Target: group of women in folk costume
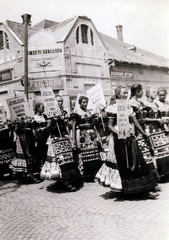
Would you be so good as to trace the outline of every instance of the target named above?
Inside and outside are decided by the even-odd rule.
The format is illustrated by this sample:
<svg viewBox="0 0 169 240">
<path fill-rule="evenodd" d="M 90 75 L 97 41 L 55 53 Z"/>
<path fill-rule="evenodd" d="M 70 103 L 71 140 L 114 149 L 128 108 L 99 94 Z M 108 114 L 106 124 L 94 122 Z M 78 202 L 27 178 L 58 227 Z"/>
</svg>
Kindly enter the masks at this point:
<svg viewBox="0 0 169 240">
<path fill-rule="evenodd" d="M 97 181 L 106 186 L 110 186 L 112 191 L 121 191 L 125 194 L 129 194 L 142 193 L 145 198 L 154 198 L 158 196 L 157 192 L 159 189 L 157 186 L 158 181 L 165 176 L 169 174 L 169 156 L 168 152 L 169 148 L 168 133 L 168 128 L 167 124 L 168 120 L 166 113 L 162 115 L 161 110 L 154 101 L 156 94 L 152 88 L 148 88 L 146 91 L 147 101 L 141 102 L 140 99 L 143 94 L 143 90 L 141 84 L 136 84 L 131 87 L 131 96 L 129 103 L 131 107 L 131 111 L 129 114 L 129 120 L 131 127 L 131 131 L 130 136 L 124 139 L 118 139 L 117 114 L 117 104 L 110 102 L 110 105 L 104 110 L 106 113 L 105 122 L 108 117 L 108 130 L 110 134 L 108 146 L 105 150 L 106 160 L 96 175 L 96 181 Z M 129 91 L 123 86 L 119 86 L 115 91 L 115 99 L 126 99 Z M 113 178 L 115 169 L 117 178 Z M 162 118 L 165 114 L 166 118 Z M 106 125 L 104 124 L 104 130 Z"/>
<path fill-rule="evenodd" d="M 131 88 L 131 96 L 128 101 L 129 109 L 127 112 L 127 120 L 129 124 L 129 129 L 128 136 L 124 138 L 119 138 L 119 127 L 117 123 L 118 107 L 117 100 L 121 100 L 126 101 L 128 94 L 128 89 L 124 86 L 117 87 L 115 91 L 115 95 L 110 98 L 110 105 L 101 109 L 99 113 L 93 114 L 87 107 L 89 101 L 88 97 L 81 95 L 78 100 L 79 108 L 69 115 L 63 108 L 63 99 L 61 95 L 56 95 L 56 99 L 60 110 L 60 115 L 50 118 L 46 117 L 43 103 L 37 103 L 35 107 L 35 114 L 32 118 L 16 119 L 13 123 L 13 127 L 9 125 L 7 137 L 8 147 L 7 153 L 1 141 L 1 157 L 4 152 L 4 160 L 6 158 L 14 175 L 20 174 L 31 182 L 40 182 L 35 175 L 37 171 L 42 179 L 48 179 L 61 180 L 68 191 L 76 191 L 78 184 L 82 185 L 84 181 L 97 181 L 102 185 L 110 187 L 112 191 L 119 192 L 126 194 L 141 194 L 146 198 L 154 198 L 158 196 L 157 190 L 158 190 L 157 184 L 160 179 L 169 174 L 169 144 L 168 129 L 169 109 L 159 97 L 159 101 L 155 101 L 156 94 L 152 88 L 146 90 L 147 101 L 141 101 L 143 90 L 141 84 L 134 84 Z M 158 96 L 166 94 L 166 90 L 163 89 L 158 92 Z M 11 146 L 11 142 L 17 143 Z M 14 140 L 13 142 L 9 138 Z"/>
<path fill-rule="evenodd" d="M 156 96 L 156 91 L 152 88 L 147 88 L 146 93 L 147 101 L 142 102 L 138 99 L 141 98 L 143 94 L 143 90 L 141 84 L 136 84 L 138 85 L 133 85 L 132 89 L 132 99 L 135 100 L 133 103 L 137 118 L 141 126 L 143 131 L 147 133 L 149 137 L 146 143 L 143 138 L 137 134 L 137 139 L 140 146 L 143 152 L 145 158 L 152 171 L 153 171 L 157 178 L 162 177 L 169 174 L 169 152 L 168 154 L 169 146 L 169 136 L 168 138 L 169 129 L 167 124 L 169 119 L 162 116 L 167 114 L 167 112 L 164 114 L 162 108 L 160 108 L 155 100 Z M 150 160 L 153 159 L 154 163 L 154 170 L 153 165 Z M 148 146 L 146 151 L 145 146 Z"/>
</svg>

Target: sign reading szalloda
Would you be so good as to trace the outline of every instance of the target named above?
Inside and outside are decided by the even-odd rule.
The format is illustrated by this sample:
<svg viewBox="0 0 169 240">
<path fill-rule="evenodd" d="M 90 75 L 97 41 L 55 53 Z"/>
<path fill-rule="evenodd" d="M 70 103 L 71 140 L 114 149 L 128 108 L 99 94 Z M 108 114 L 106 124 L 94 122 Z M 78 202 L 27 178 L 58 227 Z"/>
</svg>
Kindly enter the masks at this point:
<svg viewBox="0 0 169 240">
<path fill-rule="evenodd" d="M 130 136 L 131 128 L 129 121 L 129 117 L 130 109 L 131 109 L 129 104 L 128 101 L 124 100 L 116 100 L 117 108 L 117 118 L 118 134 L 118 138 L 121 139 L 125 139 Z"/>
<path fill-rule="evenodd" d="M 0 131 L 4 130 L 8 128 L 7 123 L 7 119 L 6 118 L 4 106 L 0 106 Z"/>
<path fill-rule="evenodd" d="M 106 107 L 106 103 L 102 88 L 101 83 L 99 83 L 97 84 L 86 91 L 86 93 L 88 97 L 89 98 L 91 103 L 91 108 L 94 110 L 91 112 L 96 113 L 101 112 L 99 111 Z"/>
<path fill-rule="evenodd" d="M 7 102 L 8 107 L 10 112 L 11 118 L 12 122 L 13 121 L 17 118 L 19 118 L 20 119 L 26 117 L 24 116 L 29 116 L 30 118 L 31 114 L 31 113 L 29 105 L 25 94 L 24 95 L 12 98 L 6 100 Z"/>
<path fill-rule="evenodd" d="M 54 92 L 53 91 L 51 87 L 43 87 L 45 88 L 40 88 L 41 94 L 45 109 L 45 112 L 48 118 L 54 117 L 55 116 L 59 116 L 61 115 L 61 111 L 55 98 Z"/>
</svg>

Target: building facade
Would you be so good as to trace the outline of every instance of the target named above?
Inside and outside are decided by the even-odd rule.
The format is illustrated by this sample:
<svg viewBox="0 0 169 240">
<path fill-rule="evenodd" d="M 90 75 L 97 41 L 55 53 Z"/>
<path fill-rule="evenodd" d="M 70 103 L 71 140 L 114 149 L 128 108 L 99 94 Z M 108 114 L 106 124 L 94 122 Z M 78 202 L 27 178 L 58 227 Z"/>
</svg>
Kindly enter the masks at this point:
<svg viewBox="0 0 169 240">
<path fill-rule="evenodd" d="M 76 16 L 61 23 L 45 20 L 34 26 L 29 26 L 28 49 L 28 79 L 29 101 L 32 112 L 36 101 L 41 101 L 40 87 L 51 86 L 55 94 L 59 94 L 63 96 L 65 109 L 70 113 L 73 109 L 78 93 L 85 94 L 86 90 L 98 83 L 101 83 L 105 97 L 109 100 L 110 96 L 114 93 L 114 89 L 119 85 L 124 84 L 129 87 L 134 83 L 141 83 L 145 89 L 149 86 L 153 86 L 156 90 L 159 86 L 163 86 L 169 90 L 168 77 L 169 79 L 169 68 L 167 59 L 148 52 L 131 45 L 123 42 L 122 31 L 122 27 L 117 27 L 118 33 L 119 39 L 115 39 L 98 32 L 91 19 L 84 16 Z M 7 21 L 0 24 L 0 77 L 0 102 L 6 106 L 5 99 L 24 92 L 24 36 L 23 25 L 15 22 Z"/>
</svg>

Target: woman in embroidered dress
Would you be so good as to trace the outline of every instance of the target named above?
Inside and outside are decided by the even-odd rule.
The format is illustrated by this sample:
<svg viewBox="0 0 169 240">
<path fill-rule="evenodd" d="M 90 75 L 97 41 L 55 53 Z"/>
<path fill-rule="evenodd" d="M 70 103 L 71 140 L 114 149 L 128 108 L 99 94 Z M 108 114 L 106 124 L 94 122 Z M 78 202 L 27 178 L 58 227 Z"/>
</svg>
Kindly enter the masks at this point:
<svg viewBox="0 0 169 240">
<path fill-rule="evenodd" d="M 130 103 L 136 115 L 136 120 L 137 118 L 138 123 L 142 129 L 143 132 L 140 132 L 140 131 L 136 129 L 136 134 L 137 142 L 139 146 L 142 153 L 143 157 L 147 164 L 152 174 L 154 174 L 154 175 L 158 182 L 160 178 L 156 168 L 156 164 L 155 159 L 153 156 L 153 150 L 151 144 L 151 142 L 149 138 L 148 139 L 144 138 L 144 135 L 145 131 L 148 135 L 150 134 L 149 127 L 162 124 L 162 122 L 160 118 L 158 118 L 158 113 L 157 106 L 152 104 L 151 105 L 145 102 L 144 103 L 139 100 L 143 95 L 143 90 L 141 85 L 139 84 L 133 84 L 131 88 L 131 94 Z M 151 95 L 155 97 L 155 93 L 151 93 L 153 94 Z"/>
<path fill-rule="evenodd" d="M 102 166 L 97 173 L 95 177 L 95 181 L 100 183 L 102 185 L 107 187 L 111 187 L 111 190 L 117 192 L 121 192 L 122 190 L 121 178 L 120 177 L 116 159 L 114 151 L 114 143 L 113 134 L 109 132 L 108 125 L 109 118 L 111 118 L 111 114 L 113 110 L 113 104 L 115 104 L 116 98 L 115 100 L 115 96 L 112 96 L 110 100 L 110 105 L 102 110 L 100 112 L 98 121 L 96 125 L 97 133 L 100 145 L 101 145 L 100 154 L 102 162 L 103 160 L 103 164 Z"/>
<path fill-rule="evenodd" d="M 97 143 L 97 139 L 96 132 L 94 128 L 94 117 L 91 113 L 87 108 L 88 102 L 89 99 L 85 96 L 80 96 L 78 100 L 80 107 L 76 110 L 75 114 L 72 114 L 72 132 L 73 144 L 78 148 L 79 154 L 78 158 L 79 157 L 78 161 L 79 167 L 80 170 L 84 180 L 89 181 L 93 181 L 96 174 L 102 164 L 98 147 Z"/>
<path fill-rule="evenodd" d="M 13 127 L 11 122 L 7 120 L 5 123 L 1 124 L 0 125 L 0 161 L 0 175 L 3 179 L 4 175 L 4 174 L 9 173 L 11 174 L 11 171 L 9 167 L 10 164 L 15 155 L 15 150 L 13 140 Z M 6 128 L 4 128 L 5 126 L 6 124 Z"/>
<path fill-rule="evenodd" d="M 133 122 L 136 123 L 136 119 L 135 115 L 132 110 L 129 112 L 126 107 L 126 110 L 128 113 L 128 120 L 130 128 L 129 135 L 125 138 L 119 138 L 118 134 L 119 130 L 117 126 L 117 106 L 115 104 L 111 120 L 109 118 L 109 126 L 108 124 L 109 130 L 113 133 L 114 139 L 114 147 L 116 158 L 121 179 L 122 183 L 123 193 L 126 194 L 135 194 L 140 193 L 146 198 L 154 198 L 158 196 L 158 193 L 151 192 L 157 185 L 154 176 L 150 172 L 143 158 L 140 150 L 135 139 Z M 115 91 L 116 99 L 126 100 L 128 94 L 128 90 L 123 86 L 118 86 Z M 143 130 L 136 124 L 137 129 L 141 131 Z M 146 133 L 143 134 L 146 139 L 148 137 Z"/>
<path fill-rule="evenodd" d="M 78 186 L 82 183 L 81 176 L 78 167 L 77 163 L 74 161 L 73 157 L 72 146 L 70 140 L 69 133 L 68 118 L 68 114 L 63 108 L 63 99 L 60 95 L 56 95 L 56 99 L 61 113 L 60 115 L 51 119 L 48 125 L 48 127 L 50 134 L 49 145 L 50 153 L 48 150 L 47 159 L 47 160 L 44 165 L 41 172 L 41 176 L 47 179 L 55 179 L 60 178 L 66 187 L 68 191 L 75 191 Z M 54 165 L 50 164 L 51 160 L 52 159 L 53 164 Z"/>
<path fill-rule="evenodd" d="M 16 156 L 12 161 L 10 166 L 13 172 L 13 173 L 16 177 L 20 177 L 20 175 L 23 179 L 33 183 L 37 183 L 39 182 L 34 175 L 34 164 L 35 146 L 34 137 L 33 133 L 32 128 L 31 118 L 27 117 L 24 119 L 23 117 L 20 121 L 20 119 L 16 119 L 14 123 L 15 124 L 16 140 Z"/>
<path fill-rule="evenodd" d="M 158 103 L 154 101 L 156 96 L 156 92 L 153 88 L 149 88 L 146 90 L 147 102 L 145 102 L 145 105 L 149 107 L 149 108 L 146 113 L 147 114 L 147 118 L 150 119 L 146 126 L 147 130 L 148 131 L 149 131 L 151 143 L 153 151 L 153 154 L 156 161 L 157 167 L 158 172 L 161 177 L 163 177 L 169 174 L 169 140 L 168 136 L 169 132 L 169 129 L 165 121 L 165 110 L 160 107 L 158 107 Z M 154 121 L 157 120 L 159 121 Z"/>
<path fill-rule="evenodd" d="M 37 167 L 37 171 L 40 173 L 42 167 L 46 160 L 47 156 L 48 145 L 47 144 L 47 140 L 49 136 L 49 132 L 47 128 L 47 117 L 44 113 L 45 109 L 44 108 L 44 104 L 40 102 L 37 102 L 35 106 L 35 114 L 33 117 L 32 123 L 34 131 L 35 142 L 36 154 Z"/>
</svg>

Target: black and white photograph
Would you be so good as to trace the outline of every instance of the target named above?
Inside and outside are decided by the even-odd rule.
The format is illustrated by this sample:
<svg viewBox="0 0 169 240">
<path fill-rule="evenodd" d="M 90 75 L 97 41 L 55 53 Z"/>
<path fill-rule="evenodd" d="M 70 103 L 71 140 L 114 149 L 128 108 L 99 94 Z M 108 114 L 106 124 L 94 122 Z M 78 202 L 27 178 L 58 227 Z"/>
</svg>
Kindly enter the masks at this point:
<svg viewBox="0 0 169 240">
<path fill-rule="evenodd" d="M 0 240 L 169 240 L 169 103 L 169 0 L 0 0 Z"/>
</svg>

